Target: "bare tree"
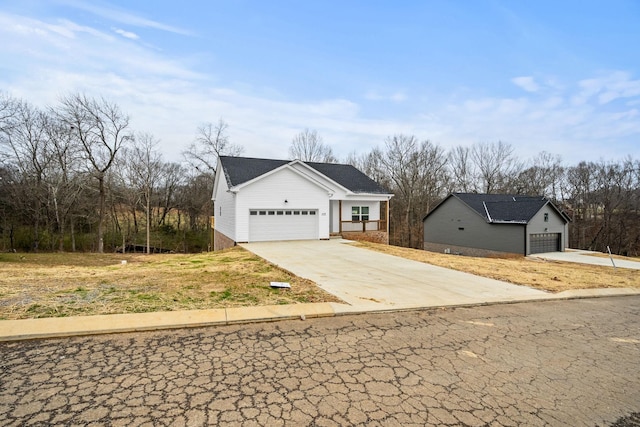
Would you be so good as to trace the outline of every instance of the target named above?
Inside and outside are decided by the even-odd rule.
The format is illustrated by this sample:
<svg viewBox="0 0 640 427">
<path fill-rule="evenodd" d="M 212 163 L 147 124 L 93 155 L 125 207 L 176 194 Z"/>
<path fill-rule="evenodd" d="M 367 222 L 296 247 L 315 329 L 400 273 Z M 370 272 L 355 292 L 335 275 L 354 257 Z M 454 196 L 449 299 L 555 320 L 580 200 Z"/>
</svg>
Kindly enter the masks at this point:
<svg viewBox="0 0 640 427">
<path fill-rule="evenodd" d="M 289 151 L 290 158 L 297 159 L 307 162 L 335 163 L 337 160 L 333 153 L 332 148 L 328 145 L 323 143 L 323 140 L 316 130 L 305 129 L 293 138 Z"/>
<path fill-rule="evenodd" d="M 123 113 L 117 105 L 102 98 L 99 100 L 90 98 L 83 94 L 73 94 L 61 99 L 59 109 L 56 110 L 59 118 L 68 125 L 74 136 L 79 141 L 87 167 L 96 181 L 99 196 L 98 207 L 98 253 L 104 252 L 104 233 L 105 207 L 107 192 L 105 184 L 105 177 L 112 165 L 120 149 L 132 140 L 133 136 L 129 129 L 129 116 Z"/>
<path fill-rule="evenodd" d="M 451 180 L 451 191 L 456 192 L 461 192 L 466 193 L 477 192 L 477 181 L 476 177 L 475 166 L 471 159 L 471 148 L 464 146 L 457 146 L 450 151 L 448 155 L 448 167 Z"/>
<path fill-rule="evenodd" d="M 531 160 L 529 167 L 520 172 L 515 183 L 515 188 L 517 193 L 534 195 L 543 195 L 557 202 L 561 200 L 562 184 L 564 178 L 565 168 L 563 167 L 561 157 L 543 151 Z"/>
<path fill-rule="evenodd" d="M 209 122 L 205 123 L 197 128 L 197 135 L 195 141 L 183 153 L 188 162 L 200 172 L 215 175 L 218 157 L 222 155 L 237 156 L 243 152 L 243 147 L 231 143 L 227 134 L 229 126 L 221 117 L 216 124 Z"/>
<path fill-rule="evenodd" d="M 496 143 L 479 143 L 472 146 L 471 151 L 471 158 L 475 165 L 482 187 L 482 192 L 490 194 L 495 193 L 513 192 L 513 183 L 523 166 L 514 154 L 514 149 L 510 144 L 499 141 Z"/>
<path fill-rule="evenodd" d="M 53 212 L 58 234 L 58 251 L 64 251 L 64 239 L 67 221 L 69 223 L 71 250 L 75 251 L 75 242 L 74 213 L 78 213 L 77 202 L 82 196 L 85 190 L 84 177 L 80 166 L 81 158 L 77 142 L 66 124 L 54 118 L 51 114 L 47 129 L 52 160 L 49 165 L 46 178 L 50 201 L 53 207 Z"/>
<path fill-rule="evenodd" d="M 416 136 L 396 135 L 385 140 L 386 151 L 382 152 L 379 161 L 390 183 L 390 187 L 396 196 L 392 205 L 391 216 L 399 226 L 400 232 L 390 240 L 402 246 L 415 247 L 420 247 L 422 243 L 422 218 L 430 209 L 433 204 L 442 197 L 447 184 L 447 179 L 445 171 L 447 160 L 446 156 L 442 148 L 427 141 L 419 142 Z"/>
<path fill-rule="evenodd" d="M 52 159 L 48 136 L 46 131 L 48 119 L 44 112 L 24 102 L 17 102 L 15 106 L 15 110 L 12 121 L 4 135 L 3 141 L 6 145 L 15 166 L 20 173 L 20 187 L 13 187 L 20 190 L 22 194 L 15 202 L 21 204 L 29 213 L 32 220 L 33 241 L 32 248 L 38 251 L 40 243 L 40 228 L 47 196 L 45 181 L 45 176 L 48 166 Z"/>
<path fill-rule="evenodd" d="M 20 102 L 11 97 L 4 92 L 0 91 L 0 137 L 0 141 L 9 134 L 10 130 L 14 124 L 14 118 L 16 114 L 20 104 Z"/>
<path fill-rule="evenodd" d="M 143 199 L 146 218 L 146 250 L 147 254 L 151 253 L 150 237 L 151 225 L 151 201 L 154 184 L 158 181 L 162 166 L 162 159 L 160 154 L 157 150 L 158 142 L 152 134 L 148 133 L 141 133 L 137 137 L 134 145 L 127 154 L 128 165 L 133 178 L 134 183 L 141 194 Z"/>
<path fill-rule="evenodd" d="M 177 163 L 163 163 L 158 185 L 158 195 L 157 199 L 159 214 L 157 224 L 160 225 L 165 225 L 167 216 L 171 210 L 178 206 L 177 196 L 178 190 L 184 183 L 184 179 L 186 172 L 183 166 Z"/>
<path fill-rule="evenodd" d="M 360 155 L 355 152 L 349 153 L 344 162 L 353 166 L 367 175 L 379 184 L 386 188 L 390 188 L 391 184 L 389 178 L 386 174 L 384 167 L 381 161 L 383 154 L 379 147 L 375 147 L 370 152 Z"/>
</svg>

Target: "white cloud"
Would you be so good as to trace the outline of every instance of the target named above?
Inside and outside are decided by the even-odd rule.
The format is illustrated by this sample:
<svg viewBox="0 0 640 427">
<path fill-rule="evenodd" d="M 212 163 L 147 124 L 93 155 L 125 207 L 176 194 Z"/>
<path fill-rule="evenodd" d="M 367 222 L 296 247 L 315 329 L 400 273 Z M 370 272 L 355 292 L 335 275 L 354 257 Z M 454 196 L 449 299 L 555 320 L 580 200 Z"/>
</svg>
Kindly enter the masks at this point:
<svg viewBox="0 0 640 427">
<path fill-rule="evenodd" d="M 532 156 L 543 150 L 561 155 L 568 161 L 631 154 L 638 156 L 640 81 L 623 72 L 613 72 L 576 82 L 537 82 L 531 77 L 516 77 L 510 81 L 527 91 L 518 97 L 492 96 L 474 96 L 472 88 L 450 96 L 429 97 L 429 102 L 415 101 L 402 90 L 373 90 L 365 94 L 363 101 L 338 97 L 300 102 L 290 101 L 280 88 L 261 88 L 257 90 L 242 82 L 221 82 L 189 65 L 198 62 L 190 58 L 171 57 L 161 51 L 128 41 L 133 34 L 115 27 L 105 32 L 67 20 L 49 22 L 0 12 L 0 54 L 4 62 L 0 75 L 0 86 L 14 95 L 39 105 L 53 105 L 61 95 L 77 91 L 110 99 L 131 115 L 133 129 L 153 133 L 161 142 L 161 146 L 168 160 L 180 160 L 180 154 L 193 140 L 198 125 L 221 117 L 229 123 L 232 142 L 245 146 L 245 155 L 285 158 L 292 137 L 305 127 L 316 129 L 342 158 L 352 151 L 363 153 L 383 143 L 385 137 L 399 133 L 414 134 L 421 139 L 429 139 L 447 148 L 482 141 L 502 140 L 513 144 L 522 157 Z M 375 117 L 397 117 L 382 120 L 365 115 L 368 110 L 375 110 Z M 402 117 L 395 103 L 402 103 Z M 625 99 L 625 104 L 615 103 L 615 99 Z"/>
<path fill-rule="evenodd" d="M 118 28 L 112 27 L 112 29 L 115 33 L 119 34 L 124 37 L 129 39 L 136 40 L 140 38 L 137 34 Z"/>
<path fill-rule="evenodd" d="M 535 82 L 534 78 L 530 76 L 520 76 L 522 77 L 517 77 L 510 79 L 514 84 L 528 92 L 536 92 L 540 89 L 539 85 Z"/>
<path fill-rule="evenodd" d="M 194 35 L 191 31 L 159 22 L 136 15 L 127 11 L 119 10 L 115 8 L 98 5 L 94 2 L 90 2 L 73 0 L 66 0 L 65 3 L 71 6 L 94 14 L 103 18 L 124 24 L 146 28 L 150 28 L 182 35 Z"/>
<path fill-rule="evenodd" d="M 409 98 L 404 91 L 396 91 L 391 93 L 377 90 L 368 90 L 364 95 L 364 100 L 375 101 L 390 101 L 396 103 L 401 103 L 407 100 Z"/>
<path fill-rule="evenodd" d="M 481 98 L 469 97 L 464 100 L 450 103 L 446 109 L 429 111 L 439 117 L 433 124 L 445 130 L 440 133 L 447 145 L 469 145 L 475 142 L 503 140 L 514 145 L 520 156 L 531 157 L 543 150 L 562 155 L 565 160 L 572 161 L 606 158 L 620 158 L 628 154 L 638 157 L 640 153 L 636 140 L 640 137 L 639 109 L 633 106 L 633 100 L 640 100 L 640 92 L 636 92 L 636 84 L 627 74 L 615 72 L 607 76 L 583 80 L 572 85 L 556 85 L 556 89 L 544 97 L 538 93 L 534 96 L 515 98 L 485 97 Z M 611 106 L 601 101 L 611 93 L 612 98 L 625 97 L 629 100 L 623 105 Z M 428 128 L 431 123 L 427 122 L 424 126 Z"/>
<path fill-rule="evenodd" d="M 633 79 L 629 73 L 620 71 L 614 71 L 609 74 L 605 74 L 598 77 L 581 80 L 578 84 L 580 89 L 579 93 L 574 96 L 573 101 L 575 105 L 583 104 L 589 101 L 592 97 L 596 97 L 599 104 L 607 104 L 618 99 L 625 98 L 632 98 L 640 96 L 640 79 Z"/>
</svg>

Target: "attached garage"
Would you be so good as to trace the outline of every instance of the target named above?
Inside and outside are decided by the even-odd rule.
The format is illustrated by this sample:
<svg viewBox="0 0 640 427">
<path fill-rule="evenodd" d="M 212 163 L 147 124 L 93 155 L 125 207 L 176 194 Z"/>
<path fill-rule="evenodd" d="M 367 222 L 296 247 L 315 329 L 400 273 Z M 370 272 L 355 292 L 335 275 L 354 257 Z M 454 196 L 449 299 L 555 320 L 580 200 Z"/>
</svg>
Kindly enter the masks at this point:
<svg viewBox="0 0 640 427">
<path fill-rule="evenodd" d="M 452 193 L 423 218 L 424 232 L 423 249 L 439 252 L 454 252 L 476 256 L 498 256 L 502 253 L 528 255 L 549 252 L 564 251 L 567 243 L 569 217 L 560 210 L 550 201 L 544 197 L 512 194 Z"/>
<path fill-rule="evenodd" d="M 313 209 L 251 209 L 249 213 L 249 242 L 283 240 L 318 240 L 319 234 L 318 211 Z"/>
<path fill-rule="evenodd" d="M 561 244 L 561 233 L 539 233 L 535 234 L 530 234 L 530 254 L 550 252 L 558 251 L 562 249 Z"/>
</svg>

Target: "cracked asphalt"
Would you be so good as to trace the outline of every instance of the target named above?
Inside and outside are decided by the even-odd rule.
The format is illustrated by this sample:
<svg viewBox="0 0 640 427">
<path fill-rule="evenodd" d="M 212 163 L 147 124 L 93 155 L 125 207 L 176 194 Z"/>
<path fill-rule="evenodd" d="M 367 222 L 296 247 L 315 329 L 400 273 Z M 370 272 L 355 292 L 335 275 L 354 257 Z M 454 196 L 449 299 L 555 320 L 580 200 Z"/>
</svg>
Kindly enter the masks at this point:
<svg viewBox="0 0 640 427">
<path fill-rule="evenodd" d="M 389 313 L 219 327 L 7 343 L 0 343 L 0 426 L 44 425 L 188 426 L 211 425 L 317 425 L 420 426 L 424 425 L 513 426 L 609 426 L 640 412 L 640 297 L 619 297 Z"/>
</svg>

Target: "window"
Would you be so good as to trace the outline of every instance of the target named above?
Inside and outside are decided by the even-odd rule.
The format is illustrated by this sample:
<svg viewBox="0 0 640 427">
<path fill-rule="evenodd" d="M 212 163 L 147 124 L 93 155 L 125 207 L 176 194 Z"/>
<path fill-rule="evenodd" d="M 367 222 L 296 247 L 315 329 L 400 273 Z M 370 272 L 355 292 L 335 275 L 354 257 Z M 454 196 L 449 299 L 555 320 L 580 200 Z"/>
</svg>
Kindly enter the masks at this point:
<svg viewBox="0 0 640 427">
<path fill-rule="evenodd" d="M 282 215 L 285 213 L 282 211 L 277 211 L 277 215 Z"/>
<path fill-rule="evenodd" d="M 369 207 L 367 206 L 353 206 L 352 209 L 352 221 L 368 221 L 369 219 Z"/>
<path fill-rule="evenodd" d="M 549 222 L 549 213 L 544 213 L 544 222 Z"/>
<path fill-rule="evenodd" d="M 275 211 L 268 211 L 268 215 L 275 215 Z"/>
<path fill-rule="evenodd" d="M 250 215 L 256 215 L 259 213 L 255 210 L 251 210 L 250 213 Z"/>
<path fill-rule="evenodd" d="M 292 213 L 292 211 L 288 210 L 289 211 L 285 211 L 285 215 L 291 215 Z"/>
</svg>

